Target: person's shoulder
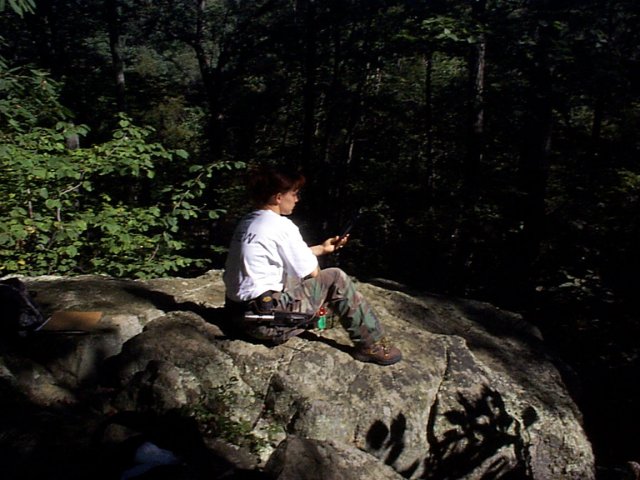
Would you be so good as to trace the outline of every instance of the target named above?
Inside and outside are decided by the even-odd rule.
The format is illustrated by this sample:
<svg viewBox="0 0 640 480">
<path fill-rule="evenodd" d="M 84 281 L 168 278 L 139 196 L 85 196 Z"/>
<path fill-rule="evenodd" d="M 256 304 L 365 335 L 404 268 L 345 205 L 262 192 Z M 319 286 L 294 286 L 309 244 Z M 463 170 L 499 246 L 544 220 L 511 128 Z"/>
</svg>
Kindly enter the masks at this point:
<svg viewBox="0 0 640 480">
<path fill-rule="evenodd" d="M 243 223 L 251 230 L 264 232 L 272 235 L 282 231 L 290 229 L 293 224 L 287 219 L 269 210 L 257 210 L 244 217 Z"/>
<path fill-rule="evenodd" d="M 265 209 L 266 210 L 258 210 L 251 213 L 256 215 L 253 218 L 260 221 L 281 224 L 294 224 L 290 219 L 275 212 L 274 211 Z"/>
<path fill-rule="evenodd" d="M 266 229 L 270 230 L 270 235 L 283 239 L 288 238 L 297 234 L 299 235 L 299 230 L 296 224 L 289 218 L 272 211 L 267 210 L 256 222 Z"/>
<path fill-rule="evenodd" d="M 279 216 L 280 220 L 279 221 L 282 225 L 285 228 L 298 230 L 298 228 L 295 222 L 288 217 L 284 216 Z"/>
<path fill-rule="evenodd" d="M 264 213 L 266 210 L 253 210 L 242 217 L 239 223 L 247 225 L 247 224 L 251 224 L 259 222 L 265 221 L 266 217 Z"/>
</svg>

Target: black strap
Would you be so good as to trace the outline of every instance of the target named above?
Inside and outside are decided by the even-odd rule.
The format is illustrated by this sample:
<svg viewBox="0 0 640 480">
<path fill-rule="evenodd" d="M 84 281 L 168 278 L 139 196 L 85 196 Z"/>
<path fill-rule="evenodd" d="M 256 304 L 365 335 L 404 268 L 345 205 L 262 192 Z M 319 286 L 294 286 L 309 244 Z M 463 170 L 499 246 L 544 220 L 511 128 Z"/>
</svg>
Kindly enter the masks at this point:
<svg viewBox="0 0 640 480">
<path fill-rule="evenodd" d="M 245 322 L 254 322 L 258 324 L 262 324 L 267 326 L 280 327 L 311 328 L 315 327 L 315 315 L 306 313 L 283 311 L 274 311 L 270 313 L 255 313 L 249 312 L 245 313 L 244 318 Z"/>
<path fill-rule="evenodd" d="M 313 328 L 315 324 L 315 315 L 305 313 L 286 311 L 280 311 L 276 310 L 278 303 L 274 296 L 275 290 L 270 290 L 263 293 L 254 299 L 246 302 L 235 302 L 227 297 L 225 300 L 225 308 L 234 315 L 243 317 L 244 321 L 248 323 L 254 323 L 268 326 L 294 328 Z"/>
<path fill-rule="evenodd" d="M 248 302 L 250 307 L 253 312 L 260 314 L 273 312 L 278 304 L 277 300 L 272 296 L 277 292 L 273 290 L 269 290 L 264 292 L 254 299 Z"/>
</svg>

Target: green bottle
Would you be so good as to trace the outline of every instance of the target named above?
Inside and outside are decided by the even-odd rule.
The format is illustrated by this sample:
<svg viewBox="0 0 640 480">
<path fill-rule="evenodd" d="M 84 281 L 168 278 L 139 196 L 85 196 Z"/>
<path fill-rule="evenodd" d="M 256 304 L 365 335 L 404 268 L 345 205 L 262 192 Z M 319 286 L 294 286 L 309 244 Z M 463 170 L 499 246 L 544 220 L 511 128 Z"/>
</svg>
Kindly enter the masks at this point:
<svg viewBox="0 0 640 480">
<path fill-rule="evenodd" d="M 316 314 L 318 317 L 316 323 L 316 328 L 319 330 L 325 330 L 326 328 L 326 317 L 327 311 L 325 307 L 323 306 L 322 305 Z"/>
</svg>

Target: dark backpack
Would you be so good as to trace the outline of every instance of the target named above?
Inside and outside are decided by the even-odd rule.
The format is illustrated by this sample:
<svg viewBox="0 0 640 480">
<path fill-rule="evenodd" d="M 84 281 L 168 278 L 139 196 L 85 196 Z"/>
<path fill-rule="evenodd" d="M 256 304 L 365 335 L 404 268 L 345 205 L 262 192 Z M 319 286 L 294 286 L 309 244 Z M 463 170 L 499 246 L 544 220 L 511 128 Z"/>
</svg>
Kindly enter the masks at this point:
<svg viewBox="0 0 640 480">
<path fill-rule="evenodd" d="M 23 282 L 16 278 L 12 278 L 4 280 L 0 280 L 0 306 L 1 310 L 0 317 L 0 330 L 3 334 L 16 335 L 23 337 L 36 330 L 45 323 L 45 319 L 39 308 L 29 294 Z"/>
</svg>

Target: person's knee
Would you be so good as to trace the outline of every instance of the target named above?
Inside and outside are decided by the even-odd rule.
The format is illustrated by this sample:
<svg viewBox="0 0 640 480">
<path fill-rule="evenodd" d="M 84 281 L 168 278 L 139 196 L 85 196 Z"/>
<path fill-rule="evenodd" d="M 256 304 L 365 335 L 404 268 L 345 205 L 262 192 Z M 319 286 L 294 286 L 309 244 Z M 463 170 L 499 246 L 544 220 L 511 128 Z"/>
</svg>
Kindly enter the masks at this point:
<svg viewBox="0 0 640 480">
<path fill-rule="evenodd" d="M 343 285 L 350 281 L 348 275 L 341 269 L 337 267 L 332 267 L 321 270 L 320 275 L 322 275 L 325 279 L 330 280 L 330 283 Z"/>
<path fill-rule="evenodd" d="M 320 271 L 322 272 L 326 272 L 322 282 L 328 287 L 332 289 L 337 294 L 341 296 L 348 295 L 356 295 L 355 288 L 351 279 L 341 268 L 333 267 Z"/>
</svg>

